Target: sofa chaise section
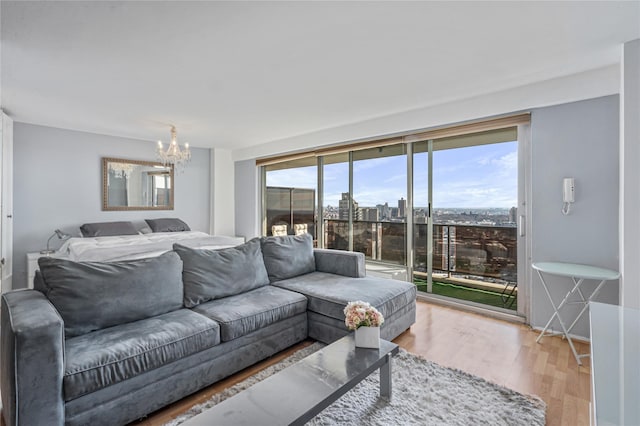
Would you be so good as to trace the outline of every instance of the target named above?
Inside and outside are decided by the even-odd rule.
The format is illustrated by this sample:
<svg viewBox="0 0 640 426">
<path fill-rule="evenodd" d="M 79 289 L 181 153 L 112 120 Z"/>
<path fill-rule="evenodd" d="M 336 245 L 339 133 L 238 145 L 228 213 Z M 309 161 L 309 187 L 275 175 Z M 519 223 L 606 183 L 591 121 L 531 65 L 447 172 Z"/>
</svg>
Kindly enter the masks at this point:
<svg viewBox="0 0 640 426">
<path fill-rule="evenodd" d="M 381 338 L 392 340 L 411 326 L 415 321 L 416 287 L 412 283 L 366 276 L 364 253 L 349 252 L 327 249 L 313 249 L 310 237 L 307 235 L 298 237 L 262 238 L 263 254 L 271 285 L 302 294 L 308 299 L 307 309 L 309 337 L 329 344 L 351 332 L 345 326 L 345 317 L 343 311 L 348 302 L 361 300 L 369 303 L 380 311 L 385 318 L 385 322 L 381 328 Z M 294 254 L 287 261 L 289 253 Z"/>
<path fill-rule="evenodd" d="M 381 312 L 385 319 L 384 323 L 381 328 L 381 337 L 391 341 L 415 322 L 415 310 L 416 288 L 413 284 L 399 281 L 369 277 L 357 278 L 337 276 L 323 272 L 315 272 L 305 275 L 273 283 L 272 285 L 303 294 L 308 298 L 309 337 L 327 343 L 334 341 L 350 332 L 345 325 L 345 317 L 343 311 L 348 302 L 361 300 L 369 303 Z"/>
</svg>

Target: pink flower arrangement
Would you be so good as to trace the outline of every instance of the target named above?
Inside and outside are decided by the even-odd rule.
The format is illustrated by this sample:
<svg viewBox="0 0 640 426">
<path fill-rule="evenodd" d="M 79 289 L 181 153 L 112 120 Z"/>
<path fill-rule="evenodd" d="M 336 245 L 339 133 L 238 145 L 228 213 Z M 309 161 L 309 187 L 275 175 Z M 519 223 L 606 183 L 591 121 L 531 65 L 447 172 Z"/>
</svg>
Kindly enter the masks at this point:
<svg viewBox="0 0 640 426">
<path fill-rule="evenodd" d="M 382 325 L 384 321 L 384 317 L 377 309 L 366 302 L 360 301 L 348 302 L 344 310 L 345 318 L 345 324 L 349 330 L 355 330 L 362 326 L 373 327 L 378 327 Z"/>
</svg>

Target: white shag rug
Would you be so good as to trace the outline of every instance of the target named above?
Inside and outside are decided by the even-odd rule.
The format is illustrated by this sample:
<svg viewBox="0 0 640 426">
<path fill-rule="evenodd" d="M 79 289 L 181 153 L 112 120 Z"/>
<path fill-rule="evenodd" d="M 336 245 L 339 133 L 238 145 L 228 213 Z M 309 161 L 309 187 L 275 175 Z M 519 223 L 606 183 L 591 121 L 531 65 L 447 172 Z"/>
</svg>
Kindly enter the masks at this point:
<svg viewBox="0 0 640 426">
<path fill-rule="evenodd" d="M 461 371 L 447 368 L 400 349 L 400 353 L 393 358 L 392 371 L 392 400 L 388 401 L 379 397 L 379 374 L 375 372 L 314 418 L 307 424 L 314 425 L 461 425 L 520 425 L 524 426 L 545 425 L 546 404 L 539 397 L 527 396 Z M 176 426 L 211 407 L 305 357 L 325 345 L 319 343 L 314 344 L 298 351 L 282 361 L 215 395 L 209 400 L 192 408 L 164 426 Z"/>
</svg>

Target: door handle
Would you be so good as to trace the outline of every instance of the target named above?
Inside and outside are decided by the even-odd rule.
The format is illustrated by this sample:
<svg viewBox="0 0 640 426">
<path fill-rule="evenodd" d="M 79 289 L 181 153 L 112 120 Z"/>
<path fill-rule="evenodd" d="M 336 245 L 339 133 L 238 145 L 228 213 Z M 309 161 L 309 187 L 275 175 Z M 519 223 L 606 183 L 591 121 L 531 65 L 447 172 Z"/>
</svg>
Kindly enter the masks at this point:
<svg viewBox="0 0 640 426">
<path fill-rule="evenodd" d="M 525 235 L 525 230 L 526 220 L 524 215 L 520 215 L 519 217 L 518 228 L 519 235 L 520 237 L 524 237 Z"/>
</svg>

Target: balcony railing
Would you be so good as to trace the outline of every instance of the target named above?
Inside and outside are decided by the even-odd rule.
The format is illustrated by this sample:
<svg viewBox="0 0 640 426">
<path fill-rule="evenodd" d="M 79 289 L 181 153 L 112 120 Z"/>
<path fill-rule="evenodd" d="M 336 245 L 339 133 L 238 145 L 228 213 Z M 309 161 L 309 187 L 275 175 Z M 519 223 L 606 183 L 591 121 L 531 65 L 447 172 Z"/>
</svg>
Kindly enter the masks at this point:
<svg viewBox="0 0 640 426">
<path fill-rule="evenodd" d="M 434 224 L 432 250 L 432 287 L 428 286 L 427 265 L 427 224 L 420 223 L 413 226 L 413 281 L 420 291 L 513 310 L 517 310 L 517 229 L 512 226 L 498 226 Z M 407 264 L 406 246 L 407 224 L 403 222 L 359 221 L 353 221 L 353 250 L 364 254 L 367 259 L 397 265 L 397 270 L 404 269 Z M 272 235 L 277 230 L 279 234 L 296 234 L 300 228 L 313 236 L 315 245 L 317 228 L 312 212 L 290 210 L 282 212 L 272 209 L 267 213 L 268 222 L 267 235 Z M 333 219 L 324 219 L 324 247 L 332 249 L 349 250 L 349 220 Z"/>
<path fill-rule="evenodd" d="M 433 248 L 432 263 L 434 272 L 450 276 L 454 274 L 485 278 L 502 282 L 515 282 L 517 267 L 517 236 L 515 227 L 495 226 L 433 224 Z M 402 222 L 379 222 L 353 221 L 353 233 L 354 251 L 363 252 L 368 259 L 401 265 L 406 265 L 406 233 L 407 224 Z M 325 239 L 325 248 L 348 250 L 348 220 L 326 219 L 324 223 Z M 427 224 L 413 224 L 414 250 L 414 274 L 418 274 L 427 272 Z"/>
</svg>

